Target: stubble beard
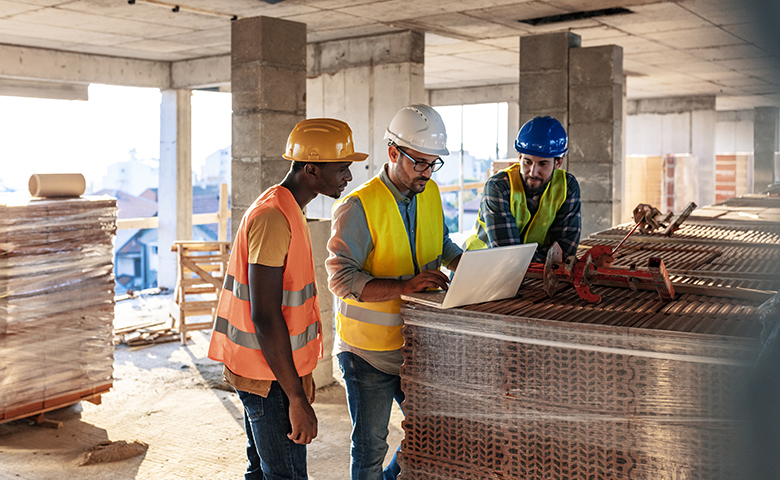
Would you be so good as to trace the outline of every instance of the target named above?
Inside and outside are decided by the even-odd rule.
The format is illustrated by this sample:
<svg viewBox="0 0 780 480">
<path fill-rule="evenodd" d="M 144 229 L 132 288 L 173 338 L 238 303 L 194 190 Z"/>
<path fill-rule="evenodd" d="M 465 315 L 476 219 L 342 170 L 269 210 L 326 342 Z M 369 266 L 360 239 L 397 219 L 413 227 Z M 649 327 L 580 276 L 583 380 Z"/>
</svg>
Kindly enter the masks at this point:
<svg viewBox="0 0 780 480">
<path fill-rule="evenodd" d="M 536 197 L 542 194 L 549 184 L 551 179 L 544 181 L 542 180 L 543 183 L 538 187 L 531 187 L 528 183 L 525 178 L 522 178 L 523 185 L 524 191 L 527 197 Z M 534 178 L 536 180 L 540 180 L 542 179 Z"/>
</svg>

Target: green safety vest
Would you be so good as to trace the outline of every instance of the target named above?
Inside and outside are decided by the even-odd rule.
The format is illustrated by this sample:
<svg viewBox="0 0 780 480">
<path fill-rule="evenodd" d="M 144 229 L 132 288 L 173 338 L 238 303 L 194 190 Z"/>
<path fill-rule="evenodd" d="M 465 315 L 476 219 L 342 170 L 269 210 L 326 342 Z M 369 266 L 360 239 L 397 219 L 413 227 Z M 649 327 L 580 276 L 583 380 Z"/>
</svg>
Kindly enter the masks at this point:
<svg viewBox="0 0 780 480">
<path fill-rule="evenodd" d="M 517 163 L 501 171 L 508 173 L 511 189 L 511 211 L 515 219 L 519 232 L 523 231 L 530 221 L 530 224 L 523 239 L 523 243 L 536 243 L 541 247 L 547 247 L 550 243 L 547 238 L 549 229 L 558 211 L 563 204 L 567 196 L 566 170 L 558 169 L 554 170 L 552 178 L 542 195 L 536 214 L 532 218 L 527 206 L 520 170 L 520 164 Z M 487 248 L 487 230 L 481 214 L 482 210 L 480 206 L 480 214 L 478 218 L 477 232 L 466 240 L 466 250 L 474 250 Z"/>
</svg>

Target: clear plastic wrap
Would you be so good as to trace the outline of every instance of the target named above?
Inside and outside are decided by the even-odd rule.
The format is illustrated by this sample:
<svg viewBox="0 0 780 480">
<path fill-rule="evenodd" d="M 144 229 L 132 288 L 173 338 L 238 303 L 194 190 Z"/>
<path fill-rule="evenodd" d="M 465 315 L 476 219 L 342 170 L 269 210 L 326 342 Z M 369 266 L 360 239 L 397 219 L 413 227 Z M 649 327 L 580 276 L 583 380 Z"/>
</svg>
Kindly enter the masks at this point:
<svg viewBox="0 0 780 480">
<path fill-rule="evenodd" d="M 112 384 L 113 366 L 112 336 L 114 312 L 113 239 L 116 229 L 116 200 L 109 197 L 87 197 L 53 200 L 5 195 L 0 197 L 0 353 L 0 421 L 60 405 L 72 404 L 80 398 L 108 390 Z"/>
<path fill-rule="evenodd" d="M 496 479 L 500 478 L 557 479 L 737 479 L 740 468 L 733 454 L 740 427 L 735 416 L 744 381 L 759 352 L 762 324 L 758 301 L 743 301 L 737 321 L 754 326 L 732 330 L 733 336 L 594 324 L 619 312 L 618 299 L 642 293 L 609 288 L 615 302 L 604 305 L 580 305 L 572 300 L 562 315 L 559 298 L 541 300 L 534 305 L 535 315 L 514 316 L 507 307 L 502 314 L 464 309 L 439 310 L 411 303 L 401 308 L 405 323 L 404 363 L 401 372 L 405 401 L 405 437 L 399 457 L 403 479 Z M 622 301 L 625 318 L 635 314 L 649 303 Z M 687 299 L 706 305 L 710 297 L 696 296 Z M 492 311 L 502 311 L 501 302 L 493 302 Z M 511 299 L 503 302 L 509 306 L 523 302 Z M 659 316 L 673 309 L 660 309 Z"/>
</svg>

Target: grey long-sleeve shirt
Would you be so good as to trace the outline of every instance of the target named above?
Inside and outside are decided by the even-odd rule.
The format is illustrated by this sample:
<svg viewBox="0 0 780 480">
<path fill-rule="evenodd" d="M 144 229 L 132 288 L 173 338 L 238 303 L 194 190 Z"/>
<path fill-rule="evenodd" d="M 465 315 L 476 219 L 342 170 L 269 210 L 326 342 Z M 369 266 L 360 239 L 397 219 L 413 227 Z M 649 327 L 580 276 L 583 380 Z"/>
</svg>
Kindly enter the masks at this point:
<svg viewBox="0 0 780 480">
<path fill-rule="evenodd" d="M 328 243 L 329 256 L 325 264 L 329 275 L 328 281 L 331 292 L 340 297 L 360 300 L 363 289 L 374 277 L 362 268 L 374 247 L 363 206 L 359 198 L 355 196 L 344 201 L 334 212 L 332 222 L 332 235 Z M 334 345 L 334 354 L 347 351 L 358 355 L 379 370 L 389 374 L 398 375 L 403 358 L 399 350 L 381 352 L 369 351 L 353 347 L 336 338 Z M 415 252 L 415 230 L 418 226 L 416 215 L 416 195 L 411 198 L 403 196 L 387 175 L 387 165 L 384 165 L 378 176 L 393 195 L 407 230 L 411 251 Z M 449 237 L 449 232 L 445 222 L 443 236 L 442 262 L 446 266 L 463 252 Z M 419 273 L 419 266 L 415 261 L 415 273 Z"/>
</svg>

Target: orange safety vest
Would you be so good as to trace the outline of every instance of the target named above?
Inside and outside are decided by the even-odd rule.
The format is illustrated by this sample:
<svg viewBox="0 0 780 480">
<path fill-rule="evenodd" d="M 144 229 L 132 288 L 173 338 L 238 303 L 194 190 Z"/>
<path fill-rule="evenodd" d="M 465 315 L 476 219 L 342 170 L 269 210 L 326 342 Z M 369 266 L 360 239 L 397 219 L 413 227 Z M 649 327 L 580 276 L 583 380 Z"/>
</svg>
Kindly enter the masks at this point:
<svg viewBox="0 0 780 480">
<path fill-rule="evenodd" d="M 315 274 L 309 228 L 292 193 L 284 187 L 277 185 L 265 191 L 244 214 L 233 246 L 223 289 L 220 296 L 216 318 L 207 357 L 223 363 L 233 372 L 242 377 L 259 380 L 276 380 L 261 350 L 251 315 L 248 274 L 248 246 L 247 229 L 250 221 L 266 210 L 273 208 L 280 210 L 286 218 L 291 230 L 290 244 L 284 267 L 283 282 L 282 313 L 288 327 L 295 366 L 300 377 L 313 371 L 323 352 L 319 304 L 316 291 Z"/>
</svg>

